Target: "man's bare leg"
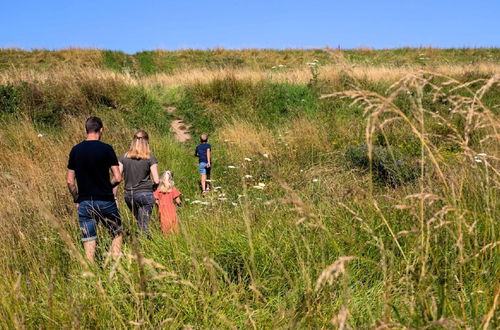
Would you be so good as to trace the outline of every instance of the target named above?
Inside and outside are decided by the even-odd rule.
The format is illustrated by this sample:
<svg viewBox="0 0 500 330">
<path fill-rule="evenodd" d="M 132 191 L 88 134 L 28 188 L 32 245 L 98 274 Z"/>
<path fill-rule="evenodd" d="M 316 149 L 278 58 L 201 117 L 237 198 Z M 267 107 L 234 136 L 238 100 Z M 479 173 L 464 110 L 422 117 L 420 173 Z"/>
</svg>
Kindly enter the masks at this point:
<svg viewBox="0 0 500 330">
<path fill-rule="evenodd" d="M 94 261 L 94 257 L 96 248 L 96 240 L 91 240 L 93 241 L 87 241 L 83 243 L 85 254 L 88 260 L 92 262 Z"/>
<path fill-rule="evenodd" d="M 121 253 L 121 247 L 123 238 L 123 234 L 119 234 L 121 235 L 116 236 L 112 241 L 110 252 L 111 256 L 115 259 L 119 257 Z"/>
</svg>

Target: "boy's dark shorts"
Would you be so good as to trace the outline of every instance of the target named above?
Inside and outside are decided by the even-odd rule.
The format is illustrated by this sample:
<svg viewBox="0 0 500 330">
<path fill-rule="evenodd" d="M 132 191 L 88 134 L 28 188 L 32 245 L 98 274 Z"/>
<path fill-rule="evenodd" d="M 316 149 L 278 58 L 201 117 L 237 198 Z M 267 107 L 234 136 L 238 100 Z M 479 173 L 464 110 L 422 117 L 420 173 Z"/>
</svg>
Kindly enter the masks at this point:
<svg viewBox="0 0 500 330">
<path fill-rule="evenodd" d="M 117 206 L 116 201 L 97 201 L 87 200 L 80 203 L 78 209 L 79 222 L 82 235 L 82 242 L 97 240 L 97 222 L 102 220 L 102 223 L 114 238 L 122 233 L 122 223 L 120 214 Z"/>
</svg>

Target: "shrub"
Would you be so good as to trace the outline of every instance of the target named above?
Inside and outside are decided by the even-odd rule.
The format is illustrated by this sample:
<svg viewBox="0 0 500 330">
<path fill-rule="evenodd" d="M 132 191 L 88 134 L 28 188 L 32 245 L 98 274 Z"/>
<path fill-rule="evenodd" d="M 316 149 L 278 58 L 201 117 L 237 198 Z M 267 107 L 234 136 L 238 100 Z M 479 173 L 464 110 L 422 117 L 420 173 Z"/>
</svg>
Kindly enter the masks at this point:
<svg viewBox="0 0 500 330">
<path fill-rule="evenodd" d="M 133 64 L 130 59 L 130 56 L 123 52 L 119 51 L 114 51 L 106 50 L 102 52 L 102 54 L 104 67 L 120 72 L 125 68 L 129 67 Z"/>
<path fill-rule="evenodd" d="M 20 95 L 18 90 L 15 86 L 8 84 L 10 85 L 0 85 L 0 113 L 15 113 L 20 105 Z"/>
<path fill-rule="evenodd" d="M 316 96 L 312 90 L 306 86 L 295 85 L 291 84 L 265 83 L 262 88 L 259 94 L 255 105 L 259 112 L 260 119 L 271 126 L 276 123 L 282 122 L 285 119 L 289 119 L 303 113 L 308 114 L 315 114 L 318 109 Z"/>
<path fill-rule="evenodd" d="M 395 187 L 404 183 L 409 182 L 417 178 L 419 174 L 418 162 L 404 155 L 397 149 L 393 147 L 382 147 L 374 146 L 372 153 L 372 172 L 375 180 L 381 184 L 388 186 Z M 368 153 L 368 147 L 364 144 L 357 146 L 350 145 L 345 148 L 345 158 L 348 164 L 364 170 L 370 170 L 370 161 Z"/>
</svg>

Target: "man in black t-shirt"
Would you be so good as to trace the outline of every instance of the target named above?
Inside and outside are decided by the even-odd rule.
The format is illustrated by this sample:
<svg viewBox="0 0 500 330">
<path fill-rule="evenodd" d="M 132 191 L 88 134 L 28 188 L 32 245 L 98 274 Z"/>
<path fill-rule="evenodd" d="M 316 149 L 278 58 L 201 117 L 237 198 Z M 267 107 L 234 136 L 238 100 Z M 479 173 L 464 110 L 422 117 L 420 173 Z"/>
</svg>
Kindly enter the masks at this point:
<svg viewBox="0 0 500 330">
<path fill-rule="evenodd" d="M 103 129 L 103 125 L 101 119 L 97 117 L 89 117 L 85 124 L 87 136 L 86 140 L 74 146 L 69 155 L 67 178 L 67 184 L 77 206 L 79 221 L 85 253 L 88 259 L 93 261 L 96 247 L 97 231 L 97 222 L 101 221 L 113 237 L 110 254 L 116 258 L 120 254 L 122 239 L 122 225 L 120 215 L 113 192 L 113 187 L 117 186 L 121 180 L 117 157 L 112 147 L 100 141 Z M 110 181 L 110 168 L 114 177 Z M 78 190 L 75 184 L 75 177 L 77 182 Z"/>
</svg>

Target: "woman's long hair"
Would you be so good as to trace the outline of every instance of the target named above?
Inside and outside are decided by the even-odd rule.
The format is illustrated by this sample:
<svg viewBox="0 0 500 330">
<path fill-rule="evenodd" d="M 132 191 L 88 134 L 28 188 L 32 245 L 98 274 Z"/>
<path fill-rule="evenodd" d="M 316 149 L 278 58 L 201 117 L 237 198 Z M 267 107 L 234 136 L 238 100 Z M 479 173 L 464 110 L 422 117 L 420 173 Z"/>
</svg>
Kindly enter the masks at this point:
<svg viewBox="0 0 500 330">
<path fill-rule="evenodd" d="M 147 132 L 143 130 L 138 130 L 134 135 L 131 145 L 130 150 L 126 154 L 126 158 L 139 159 L 150 159 L 151 153 L 149 143 L 149 137 Z"/>
<path fill-rule="evenodd" d="M 162 175 L 160 179 L 160 184 L 159 182 L 158 190 L 162 193 L 166 193 L 170 192 L 173 188 L 174 186 L 173 173 L 170 171 L 165 171 Z"/>
</svg>

